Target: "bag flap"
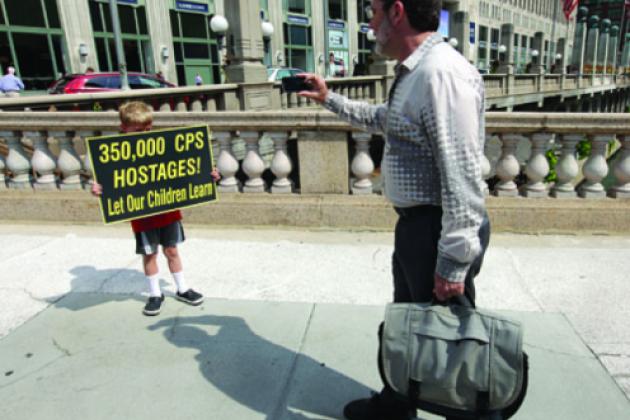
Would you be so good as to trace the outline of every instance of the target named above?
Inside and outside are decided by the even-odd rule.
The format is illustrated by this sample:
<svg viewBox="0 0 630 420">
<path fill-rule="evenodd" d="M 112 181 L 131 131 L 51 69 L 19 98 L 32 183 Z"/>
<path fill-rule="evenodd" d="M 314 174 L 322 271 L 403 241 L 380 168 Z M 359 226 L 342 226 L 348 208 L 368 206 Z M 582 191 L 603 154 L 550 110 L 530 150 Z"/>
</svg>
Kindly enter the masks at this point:
<svg viewBox="0 0 630 420">
<path fill-rule="evenodd" d="M 474 340 L 485 343 L 489 343 L 490 339 L 488 329 L 490 325 L 486 326 L 480 316 L 474 313 L 468 313 L 462 316 L 458 316 L 449 311 L 449 308 L 437 307 L 432 307 L 419 311 L 415 311 L 411 323 L 411 331 L 415 334 L 451 341 L 470 340 Z"/>
</svg>

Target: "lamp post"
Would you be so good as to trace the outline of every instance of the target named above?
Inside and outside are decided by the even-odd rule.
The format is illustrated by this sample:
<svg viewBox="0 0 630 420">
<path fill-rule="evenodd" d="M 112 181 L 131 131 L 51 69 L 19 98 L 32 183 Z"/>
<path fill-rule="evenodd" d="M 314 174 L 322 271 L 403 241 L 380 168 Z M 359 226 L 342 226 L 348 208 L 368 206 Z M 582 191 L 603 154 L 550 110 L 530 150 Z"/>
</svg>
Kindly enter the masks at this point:
<svg viewBox="0 0 630 420">
<path fill-rule="evenodd" d="M 274 31 L 274 27 L 270 22 L 266 21 L 261 21 L 261 28 L 263 37 L 264 55 L 264 60 L 266 65 L 268 66 L 272 65 L 271 60 L 270 41 L 273 35 Z"/>
<path fill-rule="evenodd" d="M 130 89 L 127 74 L 127 67 L 122 43 L 121 32 L 116 0 L 109 0 L 109 4 L 115 43 L 117 57 L 119 68 L 121 83 L 121 89 L 124 91 Z"/>
<path fill-rule="evenodd" d="M 229 24 L 226 18 L 221 15 L 216 14 L 218 15 L 214 15 L 210 21 L 210 27 L 212 31 L 217 34 L 218 49 L 222 50 L 224 46 L 224 40 L 225 34 L 229 28 Z"/>
</svg>

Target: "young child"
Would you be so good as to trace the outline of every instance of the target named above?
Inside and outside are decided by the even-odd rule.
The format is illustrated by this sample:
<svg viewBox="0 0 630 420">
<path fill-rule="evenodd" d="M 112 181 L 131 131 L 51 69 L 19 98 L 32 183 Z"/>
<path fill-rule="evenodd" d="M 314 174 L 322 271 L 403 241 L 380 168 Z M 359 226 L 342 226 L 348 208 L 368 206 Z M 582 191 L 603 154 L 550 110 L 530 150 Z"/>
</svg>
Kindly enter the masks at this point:
<svg viewBox="0 0 630 420">
<path fill-rule="evenodd" d="M 169 212 L 130 221 L 136 240 L 136 253 L 143 255 L 143 268 L 149 284 L 149 297 L 143 311 L 144 315 L 153 316 L 159 314 L 164 297 L 159 284 L 159 269 L 157 263 L 158 245 L 162 246 L 163 252 L 168 261 L 169 270 L 174 278 L 177 288 L 176 299 L 194 306 L 201 304 L 204 296 L 187 286 L 184 277 L 182 263 L 177 246 L 185 240 L 181 214 L 179 210 Z M 144 102 L 134 101 L 125 103 L 119 107 L 119 112 L 122 133 L 141 132 L 151 130 L 153 121 L 151 109 Z M 102 195 L 102 185 L 94 183 L 91 191 L 94 196 Z M 219 174 L 215 168 L 212 172 L 212 176 L 215 181 L 219 179 Z"/>
</svg>

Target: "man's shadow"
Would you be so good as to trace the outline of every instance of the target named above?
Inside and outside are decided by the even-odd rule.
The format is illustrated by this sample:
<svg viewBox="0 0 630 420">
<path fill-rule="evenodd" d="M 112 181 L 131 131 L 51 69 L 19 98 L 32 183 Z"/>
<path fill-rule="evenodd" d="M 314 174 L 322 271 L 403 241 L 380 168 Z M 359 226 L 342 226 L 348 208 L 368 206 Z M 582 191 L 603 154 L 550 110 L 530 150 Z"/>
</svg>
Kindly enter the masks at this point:
<svg viewBox="0 0 630 420">
<path fill-rule="evenodd" d="M 68 271 L 73 275 L 70 284 L 70 291 L 59 295 L 46 298 L 45 301 L 57 307 L 75 311 L 86 309 L 97 305 L 109 302 L 119 302 L 133 300 L 140 304 L 146 300 L 141 294 L 147 290 L 147 279 L 140 270 L 124 268 L 120 269 L 97 269 L 93 266 L 83 265 L 74 267 Z M 168 284 L 161 278 L 161 287 L 164 288 Z"/>
<path fill-rule="evenodd" d="M 310 357 L 276 344 L 254 333 L 241 317 L 205 315 L 201 316 L 164 319 L 150 326 L 150 330 L 164 329 L 164 337 L 177 347 L 197 349 L 195 358 L 205 379 L 233 400 L 262 414 L 269 420 L 307 419 L 316 418 L 294 411 L 299 410 L 318 416 L 343 418 L 342 408 L 349 400 L 369 395 L 370 388 Z M 204 328 L 204 326 L 218 327 L 218 332 L 211 334 L 217 328 Z"/>
</svg>

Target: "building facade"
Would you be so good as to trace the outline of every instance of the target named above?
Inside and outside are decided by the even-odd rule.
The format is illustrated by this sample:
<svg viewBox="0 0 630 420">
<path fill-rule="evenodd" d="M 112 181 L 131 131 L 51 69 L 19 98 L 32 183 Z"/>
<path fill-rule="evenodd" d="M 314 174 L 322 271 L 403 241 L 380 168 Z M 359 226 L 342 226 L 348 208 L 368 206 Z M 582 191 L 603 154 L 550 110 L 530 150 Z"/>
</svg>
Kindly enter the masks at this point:
<svg viewBox="0 0 630 420">
<path fill-rule="evenodd" d="M 10 65 L 14 65 L 29 90 L 45 90 L 60 74 L 85 72 L 89 66 L 97 71 L 115 71 L 118 67 L 109 0 L 0 0 L 0 65 L 3 71 Z M 118 0 L 117 5 L 127 70 L 149 73 L 161 72 L 168 80 L 179 85 L 193 85 L 198 74 L 205 83 L 221 83 L 227 79 L 223 67 L 229 57 L 230 29 L 225 40 L 211 29 L 210 22 L 215 15 L 225 15 L 225 0 Z M 366 8 L 371 0 L 248 0 L 260 16 L 260 21 L 270 23 L 273 33 L 251 42 L 264 44 L 264 65 L 294 67 L 332 77 L 366 74 L 373 59 Z M 440 29 L 443 36 L 483 72 L 493 71 L 498 62 L 509 62 L 516 72 L 525 72 L 535 50 L 543 67 L 550 67 L 559 54 L 566 57 L 572 49 L 574 19 L 568 24 L 562 12 L 560 0 L 444 0 Z"/>
</svg>

